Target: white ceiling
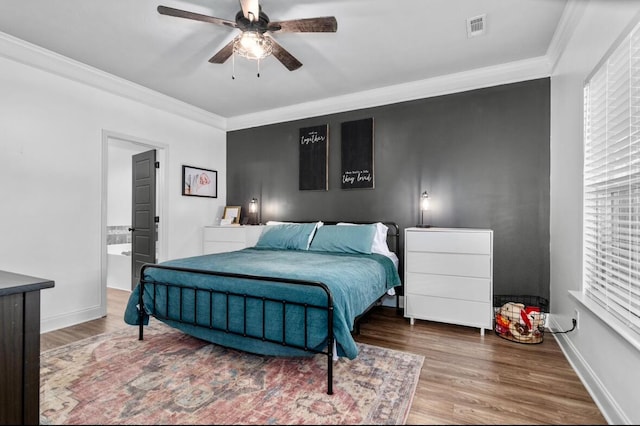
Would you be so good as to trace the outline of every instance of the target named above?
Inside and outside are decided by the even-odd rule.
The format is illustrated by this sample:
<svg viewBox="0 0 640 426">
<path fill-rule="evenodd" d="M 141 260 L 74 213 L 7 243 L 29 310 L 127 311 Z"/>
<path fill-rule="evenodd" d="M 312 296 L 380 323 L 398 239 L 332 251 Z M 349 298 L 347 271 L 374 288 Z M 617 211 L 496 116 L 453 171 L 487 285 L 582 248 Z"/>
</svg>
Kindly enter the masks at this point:
<svg viewBox="0 0 640 426">
<path fill-rule="evenodd" d="M 207 60 L 233 38 L 239 30 L 213 24 L 158 14 L 156 7 L 163 5 L 233 21 L 241 5 L 235 0 L 0 0 L 0 31 L 182 101 L 229 120 L 284 108 L 295 109 L 311 102 L 374 94 L 381 89 L 393 93 L 398 88 L 481 69 L 491 70 L 504 65 L 530 61 L 547 55 L 567 0 L 261 0 L 262 9 L 272 21 L 335 15 L 338 23 L 337 33 L 299 33 L 273 34 L 274 39 L 304 64 L 299 70 L 289 71 L 272 56 L 261 62 L 260 77 L 256 76 L 256 62 L 235 57 L 235 80 L 231 79 L 233 62 L 230 58 L 225 64 L 211 64 Z M 486 13 L 486 34 L 479 37 L 467 38 L 466 19 Z"/>
</svg>

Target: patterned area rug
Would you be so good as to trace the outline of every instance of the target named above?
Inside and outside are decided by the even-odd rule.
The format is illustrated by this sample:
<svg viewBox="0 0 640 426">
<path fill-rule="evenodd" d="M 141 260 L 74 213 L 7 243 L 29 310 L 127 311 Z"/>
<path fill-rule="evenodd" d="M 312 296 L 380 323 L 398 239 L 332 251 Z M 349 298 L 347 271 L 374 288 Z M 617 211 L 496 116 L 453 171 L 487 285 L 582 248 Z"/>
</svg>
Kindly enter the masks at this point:
<svg viewBox="0 0 640 426">
<path fill-rule="evenodd" d="M 97 336 L 41 353 L 41 424 L 334 424 L 405 424 L 423 363 L 423 356 L 359 343 L 360 352 L 355 360 L 340 359 L 334 363 L 334 395 L 327 395 L 326 356 L 304 357 L 272 357 L 255 355 L 220 347 L 192 337 L 152 319 L 151 325 L 145 328 L 144 341 L 137 340 L 137 326 Z"/>
</svg>

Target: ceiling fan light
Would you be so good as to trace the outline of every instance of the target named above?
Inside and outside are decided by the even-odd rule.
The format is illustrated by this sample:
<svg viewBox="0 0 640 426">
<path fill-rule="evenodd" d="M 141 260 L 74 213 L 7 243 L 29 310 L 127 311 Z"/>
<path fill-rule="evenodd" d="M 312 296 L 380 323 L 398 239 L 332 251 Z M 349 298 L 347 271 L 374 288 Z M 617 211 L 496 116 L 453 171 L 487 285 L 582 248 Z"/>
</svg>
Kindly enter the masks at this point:
<svg viewBox="0 0 640 426">
<path fill-rule="evenodd" d="M 271 55 L 273 48 L 273 44 L 271 39 L 258 32 L 252 31 L 245 31 L 235 38 L 234 45 L 234 52 L 243 57 L 253 60 L 259 60 Z"/>
</svg>

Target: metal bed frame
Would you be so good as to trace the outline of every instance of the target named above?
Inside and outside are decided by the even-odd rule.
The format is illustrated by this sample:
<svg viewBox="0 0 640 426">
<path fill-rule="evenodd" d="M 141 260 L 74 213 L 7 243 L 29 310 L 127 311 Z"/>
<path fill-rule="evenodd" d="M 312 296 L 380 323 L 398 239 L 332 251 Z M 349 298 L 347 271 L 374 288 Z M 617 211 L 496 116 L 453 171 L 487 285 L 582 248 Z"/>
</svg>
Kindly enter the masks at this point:
<svg viewBox="0 0 640 426">
<path fill-rule="evenodd" d="M 292 279 L 210 271 L 153 264 L 145 264 L 141 269 L 140 275 L 139 304 L 139 340 L 143 340 L 144 318 L 147 310 L 142 307 L 149 306 L 144 302 L 145 286 L 152 286 L 151 315 L 158 319 L 184 324 L 277 344 L 327 356 L 327 394 L 333 394 L 333 351 L 335 339 L 333 331 L 333 297 L 327 285 L 318 281 L 296 280 Z M 157 282 L 148 280 L 145 273 L 147 268 L 163 269 L 202 275 L 216 276 L 256 281 L 273 282 L 296 285 L 316 287 L 321 289 L 326 297 L 326 303 L 316 304 L 301 303 L 296 301 L 279 299 L 191 286 L 178 283 Z M 325 351 L 308 347 L 307 336 L 309 312 L 315 310 L 326 312 L 327 322 L 327 346 Z M 286 325 L 287 305 L 302 307 L 304 312 L 304 346 L 286 341 Z M 280 340 L 266 337 L 265 320 L 266 305 L 270 303 L 282 304 L 282 337 Z M 258 334 L 248 334 L 247 329 L 247 300 L 255 300 L 262 305 L 262 332 Z M 244 329 L 241 331 L 229 329 L 229 298 L 238 298 L 242 300 Z M 215 309 L 223 309 L 226 313 L 225 327 L 215 326 L 213 319 L 214 308 L 213 303 L 214 295 L 222 295 L 224 302 L 223 306 L 217 305 Z M 399 228 L 394 222 L 381 222 L 388 226 L 387 240 L 392 239 L 396 256 L 399 251 Z M 198 301 L 203 297 L 209 300 L 209 321 L 205 324 L 198 321 L 197 309 Z M 192 293 L 194 301 L 192 320 L 185 318 L 183 310 L 183 298 L 186 290 Z M 178 313 L 169 314 L 169 289 L 177 289 L 180 299 Z M 156 300 L 159 288 L 164 288 L 166 316 L 156 313 L 158 304 Z M 359 335 L 359 322 L 373 307 L 378 305 L 384 294 L 355 319 L 354 325 Z M 398 308 L 398 295 L 396 295 L 396 307 Z M 372 222 L 351 222 L 363 224 Z"/>
</svg>

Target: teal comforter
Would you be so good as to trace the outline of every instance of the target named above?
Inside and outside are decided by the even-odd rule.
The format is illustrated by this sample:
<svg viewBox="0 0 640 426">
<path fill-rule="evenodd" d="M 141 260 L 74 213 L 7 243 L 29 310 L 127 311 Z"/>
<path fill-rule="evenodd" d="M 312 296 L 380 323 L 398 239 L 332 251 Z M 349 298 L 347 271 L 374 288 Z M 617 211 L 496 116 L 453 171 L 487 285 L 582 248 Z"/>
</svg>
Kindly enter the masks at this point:
<svg viewBox="0 0 640 426">
<path fill-rule="evenodd" d="M 327 285 L 333 296 L 334 311 L 333 328 L 337 346 L 337 354 L 352 359 L 357 356 L 358 348 L 351 335 L 355 319 L 388 290 L 401 284 L 397 269 L 388 257 L 377 254 L 352 254 L 294 250 L 282 250 L 255 248 L 248 248 L 238 251 L 185 258 L 163 262 L 161 265 L 268 277 L 318 281 Z M 241 332 L 246 329 L 248 335 L 260 335 L 264 325 L 268 338 L 280 339 L 283 332 L 282 303 L 268 303 L 264 313 L 259 301 L 248 300 L 246 322 L 242 312 L 244 308 L 242 298 L 231 298 L 228 311 L 215 308 L 215 298 L 224 295 L 214 295 L 214 310 L 210 311 L 208 298 L 191 291 L 183 291 L 182 302 L 177 290 L 169 297 L 170 303 L 166 306 L 166 289 L 156 289 L 156 309 L 159 316 L 176 315 L 182 303 L 183 318 L 205 325 L 213 318 L 214 325 L 223 326 L 228 321 L 230 329 Z M 324 291 L 314 287 L 215 276 L 199 275 L 148 267 L 146 277 L 162 282 L 180 283 L 199 288 L 220 290 L 319 305 L 327 305 Z M 310 355 L 309 352 L 261 340 L 248 339 L 228 333 L 162 319 L 166 323 L 198 338 L 249 352 L 271 355 Z M 326 312 L 311 310 L 308 314 L 311 326 L 305 331 L 303 308 L 287 304 L 286 329 L 286 341 L 303 346 L 306 332 L 308 347 L 321 350 L 327 346 Z M 139 325 L 139 284 L 130 295 L 124 318 L 126 324 Z M 145 307 L 144 324 L 148 322 L 149 315 L 153 316 L 151 300 L 153 291 L 152 286 L 145 286 Z M 197 314 L 190 309 L 197 299 Z"/>
</svg>

